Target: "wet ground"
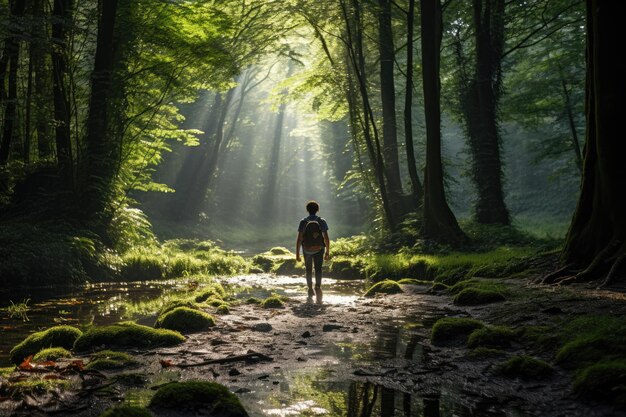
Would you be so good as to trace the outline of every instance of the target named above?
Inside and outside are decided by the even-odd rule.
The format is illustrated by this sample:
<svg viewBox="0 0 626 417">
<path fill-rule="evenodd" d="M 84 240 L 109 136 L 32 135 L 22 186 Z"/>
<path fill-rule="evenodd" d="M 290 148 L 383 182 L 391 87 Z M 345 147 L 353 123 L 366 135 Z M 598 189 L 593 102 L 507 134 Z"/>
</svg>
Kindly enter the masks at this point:
<svg viewBox="0 0 626 417">
<path fill-rule="evenodd" d="M 307 298 L 302 279 L 259 274 L 228 278 L 230 284 L 247 287 L 237 297 L 263 297 L 275 292 L 289 296 L 285 310 L 268 310 L 255 305 L 234 305 L 229 316 L 218 316 L 218 325 L 207 332 L 189 335 L 182 347 L 132 353 L 143 363 L 140 367 L 83 379 L 82 386 L 88 389 L 47 399 L 49 407 L 23 405 L 3 411 L 8 415 L 49 415 L 96 416 L 105 408 L 118 403 L 146 406 L 156 388 L 171 381 L 200 379 L 221 382 L 237 394 L 251 416 L 403 416 L 407 417 L 526 416 L 618 416 L 615 410 L 582 403 L 570 394 L 571 376 L 559 372 L 548 381 L 539 382 L 505 379 L 492 374 L 493 362 L 469 360 L 465 348 L 438 348 L 429 344 L 430 326 L 442 316 L 472 316 L 489 322 L 492 317 L 517 308 L 504 302 L 497 308 L 459 309 L 451 304 L 449 297 L 427 294 L 427 287 L 405 286 L 405 294 L 362 298 L 362 282 L 325 280 L 323 297 Z M 67 309 L 67 318 L 81 323 L 105 323 L 130 316 L 148 324 L 154 317 L 141 314 L 141 307 L 171 291 L 184 291 L 186 283 L 171 283 L 101 286 L 42 302 L 34 301 L 31 322 L 40 314 L 51 317 L 58 309 Z M 123 307 L 125 299 L 135 299 L 137 308 Z M 12 330 L 23 338 L 24 327 Z M 542 299 L 535 299 L 536 308 L 541 308 Z M 227 363 L 203 363 L 218 359 Z M 37 325 L 48 326 L 37 318 Z"/>
</svg>

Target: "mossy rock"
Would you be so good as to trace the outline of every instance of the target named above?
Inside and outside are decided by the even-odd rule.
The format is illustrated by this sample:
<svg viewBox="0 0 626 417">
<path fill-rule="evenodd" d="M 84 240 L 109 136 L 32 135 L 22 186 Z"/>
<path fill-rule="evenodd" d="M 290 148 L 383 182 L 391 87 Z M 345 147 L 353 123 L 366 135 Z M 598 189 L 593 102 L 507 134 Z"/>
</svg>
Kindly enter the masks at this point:
<svg viewBox="0 0 626 417">
<path fill-rule="evenodd" d="M 341 256 L 336 256 L 328 264 L 326 275 L 337 278 L 348 279 L 359 279 L 364 277 L 364 273 L 363 271 L 366 266 L 365 262 L 359 258 L 355 259 Z"/>
<path fill-rule="evenodd" d="M 436 292 L 440 291 L 444 291 L 449 289 L 450 287 L 447 285 L 441 282 L 437 282 L 433 283 L 430 289 L 432 291 L 436 291 Z"/>
<path fill-rule="evenodd" d="M 538 352 L 555 351 L 561 343 L 561 339 L 554 328 L 549 326 L 523 326 L 519 332 L 519 339 L 524 346 L 531 350 Z"/>
<path fill-rule="evenodd" d="M 99 371 L 120 369 L 134 366 L 138 364 L 139 362 L 127 353 L 108 350 L 103 350 L 92 355 L 91 360 L 86 366 L 86 369 L 99 370 Z"/>
<path fill-rule="evenodd" d="M 613 404 L 622 410 L 626 410 L 626 360 L 605 361 L 601 362 L 588 367 L 581 371 L 574 380 L 573 389 L 575 393 L 587 398 Z"/>
<path fill-rule="evenodd" d="M 397 282 L 390 280 L 385 280 L 378 282 L 370 287 L 365 294 L 366 297 L 371 297 L 378 293 L 389 294 L 393 294 L 402 293 L 403 291 L 401 287 Z"/>
<path fill-rule="evenodd" d="M 181 300 L 176 300 L 170 301 L 163 305 L 157 312 L 157 316 L 160 316 L 166 313 L 179 307 L 185 307 L 193 309 L 199 309 L 198 304 L 194 300 L 186 299 Z"/>
<path fill-rule="evenodd" d="M 40 350 L 51 347 L 60 347 L 66 349 L 72 349 L 75 342 L 83 333 L 77 328 L 69 326 L 56 326 L 46 330 L 34 333 L 29 336 L 23 341 L 14 347 L 10 352 L 11 361 L 16 364 L 20 364 L 24 359 L 39 352 Z"/>
<path fill-rule="evenodd" d="M 304 263 L 297 263 L 295 259 L 290 258 L 279 262 L 274 266 L 273 271 L 275 273 L 278 275 L 289 275 L 302 274 L 305 272 Z"/>
<path fill-rule="evenodd" d="M 272 255 L 293 255 L 287 248 L 283 247 L 274 247 L 270 249 L 269 252 Z"/>
<path fill-rule="evenodd" d="M 285 303 L 284 302 L 280 297 L 276 296 L 272 296 L 267 298 L 261 302 L 261 306 L 264 308 L 271 309 L 281 309 L 285 307 Z"/>
<path fill-rule="evenodd" d="M 498 357 L 505 355 L 504 351 L 500 349 L 489 348 L 485 347 L 478 347 L 471 350 L 468 354 L 468 358 L 475 360 L 481 360 L 493 358 Z"/>
<path fill-rule="evenodd" d="M 184 307 L 179 307 L 164 314 L 158 318 L 155 324 L 155 328 L 160 328 L 178 331 L 182 333 L 191 333 L 205 330 L 215 325 L 215 319 L 205 312 Z"/>
<path fill-rule="evenodd" d="M 153 417 L 153 414 L 148 410 L 144 408 L 129 406 L 122 406 L 109 409 L 102 413 L 99 417 Z"/>
<path fill-rule="evenodd" d="M 401 285 L 430 285 L 434 283 L 432 281 L 415 279 L 413 278 L 404 278 L 397 281 L 397 283 Z"/>
<path fill-rule="evenodd" d="M 52 348 L 47 348 L 40 351 L 33 357 L 33 362 L 53 361 L 57 361 L 59 359 L 64 358 L 68 358 L 72 357 L 72 353 L 68 350 L 64 348 L 58 347 Z"/>
<path fill-rule="evenodd" d="M 467 344 L 469 348 L 485 347 L 492 348 L 506 348 L 511 346 L 511 342 L 515 339 L 517 334 L 516 331 L 511 328 L 504 326 L 491 326 L 485 327 L 473 331 L 469 336 Z"/>
<path fill-rule="evenodd" d="M 477 320 L 468 318 L 441 318 L 433 326 L 431 333 L 431 342 L 436 345 L 442 345 L 460 343 L 465 343 L 469 335 L 474 331 L 483 327 L 483 323 Z"/>
<path fill-rule="evenodd" d="M 616 339 L 617 335 L 612 336 L 599 334 L 588 334 L 567 343 L 560 348 L 557 353 L 556 358 L 557 363 L 566 368 L 581 368 L 606 359 L 615 359 L 626 356 L 626 346 L 620 344 Z"/>
<path fill-rule="evenodd" d="M 229 305 L 223 304 L 216 308 L 216 314 L 222 315 L 226 315 L 230 314 L 230 310 L 228 306 Z"/>
<path fill-rule="evenodd" d="M 166 329 L 156 329 L 130 322 L 123 322 L 107 326 L 100 326 L 92 327 L 76 340 L 73 348 L 77 351 L 85 351 L 103 346 L 109 348 L 146 348 L 172 346 L 182 343 L 185 339 L 179 332 Z"/>
<path fill-rule="evenodd" d="M 495 367 L 496 372 L 510 378 L 519 378 L 528 380 L 537 379 L 545 379 L 552 375 L 554 369 L 547 362 L 525 355 L 519 355 L 511 358 Z"/>
<path fill-rule="evenodd" d="M 230 304 L 220 299 L 210 299 L 206 301 L 206 303 L 207 305 L 213 307 L 218 307 L 224 305 L 228 307 L 230 306 Z"/>
<path fill-rule="evenodd" d="M 497 302 L 505 301 L 506 299 L 504 295 L 496 291 L 477 288 L 466 288 L 460 292 L 454 297 L 453 302 L 457 305 L 470 306 L 487 304 Z"/>
<path fill-rule="evenodd" d="M 197 294 L 194 299 L 197 303 L 205 302 L 210 299 L 222 299 L 222 297 L 216 289 L 212 288 Z"/>
<path fill-rule="evenodd" d="M 212 415 L 218 415 L 233 417 L 247 417 L 248 415 L 236 395 L 232 393 L 224 386 L 215 382 L 199 381 L 188 381 L 184 382 L 176 382 L 168 384 L 158 389 L 151 401 L 149 407 L 154 410 L 167 410 L 188 412 L 192 412 L 198 410 L 211 410 Z"/>
<path fill-rule="evenodd" d="M 262 302 L 263 301 L 255 297 L 248 297 L 244 302 L 244 303 L 249 305 L 254 304 L 261 304 Z"/>
<path fill-rule="evenodd" d="M 275 265 L 275 261 L 274 259 L 270 257 L 265 255 L 259 254 L 260 255 L 255 255 L 252 259 L 252 264 L 258 267 L 264 272 L 269 272 L 273 269 Z"/>
</svg>

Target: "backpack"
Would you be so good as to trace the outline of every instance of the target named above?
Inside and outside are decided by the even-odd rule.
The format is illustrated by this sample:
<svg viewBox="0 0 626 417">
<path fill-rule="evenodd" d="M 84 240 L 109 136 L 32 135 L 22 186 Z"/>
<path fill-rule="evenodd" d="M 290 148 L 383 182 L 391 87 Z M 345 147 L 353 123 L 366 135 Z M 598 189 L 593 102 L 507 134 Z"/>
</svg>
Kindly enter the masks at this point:
<svg viewBox="0 0 626 417">
<path fill-rule="evenodd" d="M 320 224 L 317 220 L 308 220 L 303 232 L 303 236 L 302 243 L 303 247 L 308 250 L 319 250 L 323 247 L 324 243 L 324 239 Z"/>
</svg>

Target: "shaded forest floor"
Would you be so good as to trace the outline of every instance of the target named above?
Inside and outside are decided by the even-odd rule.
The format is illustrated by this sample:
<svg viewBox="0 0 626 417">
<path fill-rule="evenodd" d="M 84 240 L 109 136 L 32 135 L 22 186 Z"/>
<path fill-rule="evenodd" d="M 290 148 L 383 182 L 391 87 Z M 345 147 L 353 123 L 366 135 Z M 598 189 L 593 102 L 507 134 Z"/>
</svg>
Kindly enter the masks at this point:
<svg viewBox="0 0 626 417">
<path fill-rule="evenodd" d="M 576 390 L 572 387 L 590 365 L 605 361 L 624 362 L 623 337 L 626 298 L 623 289 L 594 290 L 581 286 L 560 288 L 533 285 L 535 276 L 482 280 L 461 281 L 463 289 L 493 290 L 505 296 L 503 300 L 472 306 L 459 305 L 458 291 L 417 281 L 398 286 L 403 292 L 363 297 L 361 282 L 325 280 L 323 299 L 306 298 L 301 279 L 259 273 L 226 278 L 235 294 L 226 315 L 216 316 L 216 325 L 208 330 L 189 334 L 183 344 L 168 348 L 126 350 L 133 360 L 115 369 L 97 368 L 74 370 L 70 366 L 76 359 L 88 364 L 96 359 L 89 354 L 56 361 L 54 366 L 63 372 L 42 368 L 40 373 L 29 370 L 8 373 L 2 383 L 5 390 L 9 381 L 56 374 L 64 383 L 53 389 L 23 390 L 21 394 L 1 398 L 2 415 L 65 415 L 96 416 L 109 407 L 122 403 L 147 407 L 156 389 L 178 380 L 208 380 L 220 382 L 235 392 L 251 415 L 297 415 L 301 414 L 340 415 L 367 410 L 363 415 L 389 415 L 390 407 L 399 415 L 416 416 L 436 407 L 442 416 L 461 415 L 624 416 L 624 387 L 593 381 Z M 243 301 L 251 295 L 266 296 L 275 293 L 285 302 L 283 308 L 267 308 Z M 190 403 L 173 413 L 156 415 L 203 415 Z"/>
</svg>

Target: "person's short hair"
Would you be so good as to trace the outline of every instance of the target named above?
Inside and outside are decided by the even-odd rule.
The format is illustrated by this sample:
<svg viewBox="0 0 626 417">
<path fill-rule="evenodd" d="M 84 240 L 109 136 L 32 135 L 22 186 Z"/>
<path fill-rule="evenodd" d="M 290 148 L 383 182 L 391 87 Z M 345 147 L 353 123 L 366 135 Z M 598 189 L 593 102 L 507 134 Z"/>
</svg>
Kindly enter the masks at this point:
<svg viewBox="0 0 626 417">
<path fill-rule="evenodd" d="M 318 205 L 320 204 L 313 200 L 312 200 L 308 202 L 306 206 L 306 210 L 310 213 L 308 214 L 316 214 L 319 210 L 320 206 Z"/>
</svg>

